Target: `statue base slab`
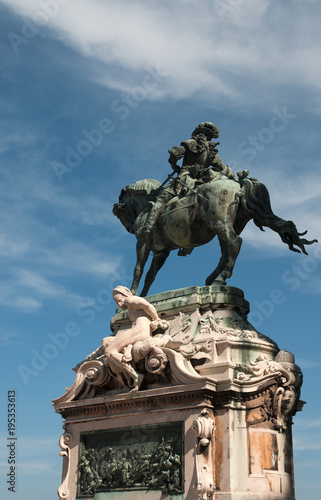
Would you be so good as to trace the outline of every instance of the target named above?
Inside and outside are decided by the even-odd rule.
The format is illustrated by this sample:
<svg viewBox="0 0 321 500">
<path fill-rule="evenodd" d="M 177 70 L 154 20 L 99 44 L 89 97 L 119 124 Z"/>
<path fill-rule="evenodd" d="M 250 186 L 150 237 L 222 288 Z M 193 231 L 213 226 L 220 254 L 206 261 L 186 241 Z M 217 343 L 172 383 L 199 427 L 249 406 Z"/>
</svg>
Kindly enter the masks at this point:
<svg viewBox="0 0 321 500">
<path fill-rule="evenodd" d="M 55 410 L 63 416 L 65 432 L 59 441 L 64 458 L 63 481 L 58 491 L 59 499 L 126 500 L 204 499 L 225 500 L 295 500 L 291 427 L 293 414 L 303 407 L 299 399 L 302 375 L 291 353 L 279 349 L 274 341 L 256 331 L 247 319 L 249 305 L 240 289 L 219 285 L 186 288 L 157 294 L 146 298 L 157 310 L 159 317 L 170 324 L 166 334 L 155 331 L 147 341 L 126 345 L 124 368 L 109 364 L 103 349 L 99 348 L 76 367 L 76 381 L 64 395 L 54 401 Z M 110 322 L 114 336 L 132 332 L 132 323 L 126 311 L 118 309 Z M 137 372 L 140 386 L 133 389 L 128 376 Z"/>
</svg>

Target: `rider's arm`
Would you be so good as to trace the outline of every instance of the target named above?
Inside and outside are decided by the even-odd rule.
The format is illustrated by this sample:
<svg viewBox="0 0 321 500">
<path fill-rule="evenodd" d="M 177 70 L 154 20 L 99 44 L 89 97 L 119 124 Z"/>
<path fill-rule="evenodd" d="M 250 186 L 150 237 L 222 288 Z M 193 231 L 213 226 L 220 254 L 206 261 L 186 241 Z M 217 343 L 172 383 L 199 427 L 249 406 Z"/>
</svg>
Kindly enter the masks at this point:
<svg viewBox="0 0 321 500">
<path fill-rule="evenodd" d="M 176 158 L 175 159 L 176 161 L 180 160 L 185 154 L 185 147 L 181 145 L 182 146 L 177 147 L 175 146 L 169 149 L 168 152 L 170 153 L 170 157 Z"/>
<path fill-rule="evenodd" d="M 177 161 L 181 159 L 185 154 L 185 147 L 183 146 L 177 147 L 175 146 L 171 148 L 168 151 L 170 155 L 168 161 L 171 164 L 172 168 L 175 172 L 179 172 L 181 168 L 177 165 Z"/>
</svg>

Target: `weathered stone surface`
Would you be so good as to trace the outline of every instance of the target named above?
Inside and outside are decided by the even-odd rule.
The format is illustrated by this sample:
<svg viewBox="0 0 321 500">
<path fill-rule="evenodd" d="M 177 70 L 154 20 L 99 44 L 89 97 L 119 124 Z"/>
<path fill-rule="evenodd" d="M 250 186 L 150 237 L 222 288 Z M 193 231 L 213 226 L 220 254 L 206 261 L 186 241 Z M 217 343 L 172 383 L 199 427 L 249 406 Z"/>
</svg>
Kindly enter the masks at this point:
<svg viewBox="0 0 321 500">
<path fill-rule="evenodd" d="M 61 499 L 91 498 L 95 500 L 141 498 L 155 500 L 174 498 L 194 499 L 255 500 L 294 500 L 291 425 L 293 414 L 303 406 L 299 399 L 302 375 L 291 353 L 279 350 L 274 341 L 256 331 L 247 321 L 249 306 L 241 290 L 223 285 L 187 288 L 163 293 L 137 300 L 148 302 L 154 309 L 146 307 L 148 321 L 162 321 L 168 325 L 167 331 L 152 330 L 145 340 L 130 344 L 133 321 L 127 310 L 118 309 L 111 322 L 115 340 L 119 334 L 129 340 L 118 354 L 130 356 L 124 360 L 140 377 L 140 385 L 133 391 L 126 378 L 119 382 L 120 372 L 110 365 L 103 346 L 99 348 L 77 366 L 75 383 L 64 395 L 54 401 L 55 410 L 65 418 L 65 433 L 60 442 L 65 462 L 63 481 L 58 493 Z M 143 440 L 143 430 L 155 425 L 159 433 L 170 423 L 181 425 L 184 454 L 182 458 L 184 483 L 177 488 L 179 475 L 174 466 L 176 450 L 166 450 L 173 458 L 160 462 L 150 460 L 150 471 L 158 471 L 156 480 L 146 474 L 146 483 L 136 484 L 130 472 L 132 465 L 132 455 L 126 455 L 123 466 L 108 487 L 103 467 L 107 456 L 108 432 L 124 430 L 130 427 Z M 88 438 L 85 448 L 88 453 L 84 455 L 84 440 L 94 432 L 104 437 L 101 444 Z M 128 438 L 129 450 L 137 445 Z M 172 482 L 168 479 L 175 471 L 176 477 Z"/>
</svg>

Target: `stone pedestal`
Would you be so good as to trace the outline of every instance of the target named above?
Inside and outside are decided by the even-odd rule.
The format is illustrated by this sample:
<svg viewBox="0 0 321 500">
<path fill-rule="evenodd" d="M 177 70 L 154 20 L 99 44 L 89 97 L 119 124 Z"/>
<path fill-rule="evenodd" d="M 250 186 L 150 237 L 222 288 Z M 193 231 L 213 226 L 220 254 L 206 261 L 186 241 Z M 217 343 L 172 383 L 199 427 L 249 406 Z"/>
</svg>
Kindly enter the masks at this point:
<svg viewBox="0 0 321 500">
<path fill-rule="evenodd" d="M 132 355 L 131 368 L 140 375 L 139 390 L 132 390 L 126 374 L 109 367 L 101 346 L 76 367 L 76 381 L 64 395 L 54 401 L 55 410 L 63 416 L 65 432 L 59 441 L 64 459 L 63 481 L 58 490 L 59 499 L 128 500 L 192 499 L 235 500 L 295 500 L 294 488 L 291 427 L 292 417 L 303 405 L 299 399 L 302 376 L 292 354 L 279 348 L 272 340 L 256 331 L 247 321 L 249 306 L 241 290 L 223 285 L 185 288 L 148 297 L 148 301 L 156 307 L 159 317 L 169 322 L 168 338 L 156 331 L 149 340 L 130 345 Z M 131 327 L 127 312 L 118 309 L 110 324 L 114 335 Z"/>
</svg>

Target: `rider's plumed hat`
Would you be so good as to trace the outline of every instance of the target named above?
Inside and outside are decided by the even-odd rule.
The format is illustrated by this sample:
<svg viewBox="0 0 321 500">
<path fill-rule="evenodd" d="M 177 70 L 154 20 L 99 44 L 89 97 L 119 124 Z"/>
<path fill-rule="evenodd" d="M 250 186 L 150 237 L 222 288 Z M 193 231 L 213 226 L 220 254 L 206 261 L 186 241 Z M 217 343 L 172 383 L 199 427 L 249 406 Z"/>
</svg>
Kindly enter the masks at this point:
<svg viewBox="0 0 321 500">
<path fill-rule="evenodd" d="M 193 137 L 201 133 L 203 133 L 208 139 L 217 138 L 219 137 L 219 130 L 217 126 L 210 122 L 202 122 L 196 127 L 192 134 L 192 138 Z"/>
</svg>

